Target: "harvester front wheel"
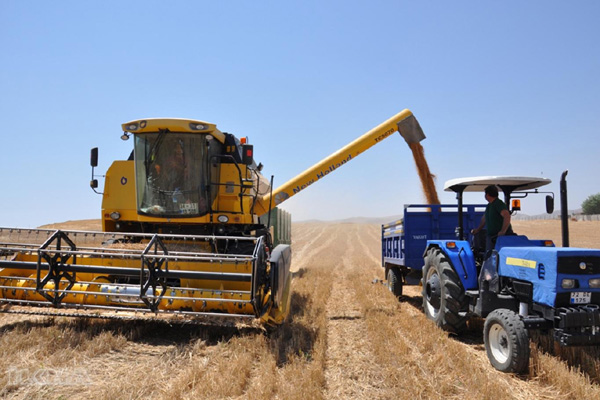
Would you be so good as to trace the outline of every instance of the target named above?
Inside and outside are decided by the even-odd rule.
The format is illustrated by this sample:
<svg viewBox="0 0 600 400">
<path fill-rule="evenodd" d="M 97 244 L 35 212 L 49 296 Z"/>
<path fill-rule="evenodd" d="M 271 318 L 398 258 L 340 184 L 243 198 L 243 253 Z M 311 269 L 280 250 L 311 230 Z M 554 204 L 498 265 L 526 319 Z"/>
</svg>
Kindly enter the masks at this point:
<svg viewBox="0 0 600 400">
<path fill-rule="evenodd" d="M 494 368 L 504 372 L 522 373 L 528 366 L 530 349 L 528 335 L 523 322 L 515 312 L 507 309 L 499 309 L 493 311 L 487 316 L 484 326 L 484 340 L 487 356 Z"/>
<path fill-rule="evenodd" d="M 427 251 L 425 259 L 425 264 L 423 270 L 422 284 L 423 308 L 425 313 L 428 318 L 436 323 L 436 325 L 447 331 L 458 334 L 466 329 L 466 309 L 468 305 L 468 299 L 458 276 L 441 250 L 437 248 L 432 248 Z"/>
<path fill-rule="evenodd" d="M 403 287 L 401 274 L 398 268 L 393 268 L 389 268 L 387 275 L 388 287 L 390 291 L 394 296 L 398 298 L 402 296 Z"/>
</svg>

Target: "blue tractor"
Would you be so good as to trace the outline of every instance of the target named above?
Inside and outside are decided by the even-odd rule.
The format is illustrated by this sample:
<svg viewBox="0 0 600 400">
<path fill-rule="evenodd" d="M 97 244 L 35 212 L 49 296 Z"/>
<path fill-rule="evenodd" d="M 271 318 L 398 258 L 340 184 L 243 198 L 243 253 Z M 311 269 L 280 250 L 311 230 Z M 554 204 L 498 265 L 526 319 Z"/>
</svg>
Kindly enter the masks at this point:
<svg viewBox="0 0 600 400">
<path fill-rule="evenodd" d="M 484 342 L 488 358 L 493 366 L 500 371 L 520 373 L 529 366 L 529 330 L 551 332 L 556 342 L 563 346 L 600 345 L 600 249 L 568 248 L 568 226 L 565 170 L 561 180 L 561 200 L 563 235 L 563 247 L 556 247 L 551 240 L 531 240 L 521 235 L 502 236 L 497 238 L 495 248 L 485 252 L 485 232 L 471 235 L 471 228 L 478 226 L 485 205 L 472 206 L 463 204 L 463 192 L 482 191 L 487 185 L 495 185 L 501 189 L 512 213 L 519 211 L 520 199 L 534 193 L 539 193 L 538 188 L 550 183 L 550 179 L 522 177 L 487 177 L 456 179 L 446 182 L 445 190 L 457 193 L 458 207 L 425 205 L 420 222 L 412 214 L 412 207 L 406 207 L 402 225 L 395 223 L 384 225 L 382 230 L 383 250 L 383 263 L 390 290 L 397 296 L 402 295 L 402 284 L 422 283 L 423 307 L 426 316 L 438 326 L 457 335 L 466 329 L 467 320 L 474 316 L 485 318 L 484 329 Z M 458 226 L 454 223 L 455 230 L 450 229 L 446 218 L 453 215 L 458 218 Z M 554 195 L 545 197 L 548 213 L 553 211 Z M 413 256 L 418 253 L 422 255 L 419 261 Z"/>
</svg>

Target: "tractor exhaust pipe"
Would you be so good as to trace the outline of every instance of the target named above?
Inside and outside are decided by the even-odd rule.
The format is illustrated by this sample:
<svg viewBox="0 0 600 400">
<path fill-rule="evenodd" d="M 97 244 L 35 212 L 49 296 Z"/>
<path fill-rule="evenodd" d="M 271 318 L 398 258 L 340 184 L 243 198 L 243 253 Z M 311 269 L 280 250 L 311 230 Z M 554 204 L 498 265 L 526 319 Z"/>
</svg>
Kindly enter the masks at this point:
<svg viewBox="0 0 600 400">
<path fill-rule="evenodd" d="M 561 174 L 560 189 L 561 211 L 562 237 L 562 247 L 569 247 L 569 235 L 568 218 L 567 191 L 567 186 L 566 177 L 568 173 L 568 170 L 566 170 Z"/>
</svg>

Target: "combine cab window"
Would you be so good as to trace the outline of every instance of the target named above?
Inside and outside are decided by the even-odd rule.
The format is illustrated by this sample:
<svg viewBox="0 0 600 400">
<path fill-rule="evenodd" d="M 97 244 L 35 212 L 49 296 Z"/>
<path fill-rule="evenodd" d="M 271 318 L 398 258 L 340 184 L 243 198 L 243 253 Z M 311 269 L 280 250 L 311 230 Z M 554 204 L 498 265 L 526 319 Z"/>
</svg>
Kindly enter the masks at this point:
<svg viewBox="0 0 600 400">
<path fill-rule="evenodd" d="M 204 215 L 208 212 L 209 207 L 207 195 L 207 187 L 209 180 L 207 145 L 205 135 L 163 132 L 140 134 L 135 135 L 135 159 L 138 213 L 166 217 L 192 217 Z"/>
</svg>

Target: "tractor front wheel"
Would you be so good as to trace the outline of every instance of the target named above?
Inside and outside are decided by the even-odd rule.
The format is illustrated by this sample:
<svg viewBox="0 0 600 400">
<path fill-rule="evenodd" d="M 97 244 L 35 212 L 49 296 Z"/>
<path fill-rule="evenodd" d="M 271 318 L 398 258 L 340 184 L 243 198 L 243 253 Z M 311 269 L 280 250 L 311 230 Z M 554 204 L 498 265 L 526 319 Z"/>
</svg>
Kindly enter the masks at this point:
<svg viewBox="0 0 600 400">
<path fill-rule="evenodd" d="M 425 313 L 428 318 L 436 323 L 436 325 L 447 331 L 458 334 L 466 329 L 466 311 L 468 304 L 468 299 L 458 276 L 441 250 L 437 248 L 432 248 L 427 251 L 423 273 L 422 281 L 423 291 L 423 308 Z"/>
<path fill-rule="evenodd" d="M 503 372 L 508 372 L 521 373 L 528 367 L 530 350 L 528 335 L 523 322 L 515 312 L 507 309 L 500 309 L 492 311 L 487 317 L 484 326 L 484 341 L 487 355 L 492 365 L 495 368 Z"/>
</svg>

